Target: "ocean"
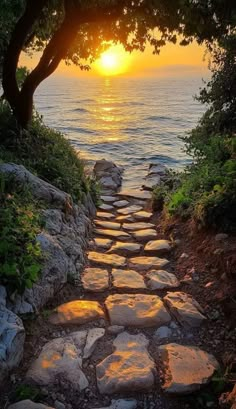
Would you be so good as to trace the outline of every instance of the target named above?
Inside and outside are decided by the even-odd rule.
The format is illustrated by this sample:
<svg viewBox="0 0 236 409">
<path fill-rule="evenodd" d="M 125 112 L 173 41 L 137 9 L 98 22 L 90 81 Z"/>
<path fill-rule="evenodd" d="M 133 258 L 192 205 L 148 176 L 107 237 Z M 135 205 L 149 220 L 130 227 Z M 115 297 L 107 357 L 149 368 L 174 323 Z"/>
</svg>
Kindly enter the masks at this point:
<svg viewBox="0 0 236 409">
<path fill-rule="evenodd" d="M 42 83 L 36 92 L 35 101 L 36 108 L 43 116 L 46 124 L 62 132 L 79 152 L 81 156 L 91 164 L 96 160 L 103 158 L 114 161 L 118 165 L 123 166 L 125 170 L 124 177 L 124 187 L 139 187 L 151 163 L 161 163 L 166 165 L 170 168 L 180 169 L 192 161 L 183 150 L 183 143 L 179 138 L 194 127 L 195 127 L 205 108 L 193 98 L 198 92 L 203 83 L 200 73 L 199 76 L 142 78 L 101 77 L 97 78 L 72 78 L 55 76 Z"/>
</svg>

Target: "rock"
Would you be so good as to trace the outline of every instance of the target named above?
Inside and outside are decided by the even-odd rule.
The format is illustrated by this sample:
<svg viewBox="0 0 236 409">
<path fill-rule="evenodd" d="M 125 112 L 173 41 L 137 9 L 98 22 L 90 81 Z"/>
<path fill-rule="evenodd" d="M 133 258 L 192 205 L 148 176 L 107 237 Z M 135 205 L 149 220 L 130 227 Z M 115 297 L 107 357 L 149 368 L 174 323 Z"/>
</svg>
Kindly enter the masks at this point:
<svg viewBox="0 0 236 409">
<path fill-rule="evenodd" d="M 109 274 L 107 270 L 98 268 L 86 268 L 84 271 L 81 279 L 83 287 L 85 290 L 93 292 L 101 292 L 105 290 L 109 287 Z"/>
<path fill-rule="evenodd" d="M 118 194 L 119 196 L 130 197 L 136 199 L 146 200 L 151 199 L 152 196 L 150 192 L 137 190 L 129 189 L 122 189 Z"/>
<path fill-rule="evenodd" d="M 103 219 L 107 219 L 109 220 L 114 218 L 115 217 L 114 214 L 107 212 L 97 212 L 96 217 L 97 215 L 97 218 Z"/>
<path fill-rule="evenodd" d="M 62 381 L 74 390 L 79 392 L 85 389 L 89 384 L 87 379 L 82 370 L 82 355 L 87 333 L 86 331 L 82 331 L 78 332 L 75 332 L 64 338 L 57 338 L 45 344 L 38 358 L 31 365 L 26 375 L 26 381 L 32 381 L 41 386 L 55 385 L 60 386 L 60 382 Z"/>
<path fill-rule="evenodd" d="M 196 327 L 200 326 L 206 318 L 203 314 L 203 310 L 197 301 L 189 295 L 185 293 L 181 292 L 168 292 L 164 299 L 165 304 L 169 307 L 170 311 L 180 324 L 185 326 Z"/>
<path fill-rule="evenodd" d="M 148 175 L 158 175 L 162 176 L 162 177 L 166 175 L 167 169 L 165 165 L 161 164 L 152 164 L 149 166 L 149 170 Z"/>
<path fill-rule="evenodd" d="M 150 174 L 152 175 L 148 175 L 145 179 L 144 184 L 142 184 L 142 189 L 146 190 L 150 190 L 152 191 L 156 186 L 160 185 L 161 181 L 161 179 L 160 175 L 156 174 Z"/>
<path fill-rule="evenodd" d="M 111 205 L 105 204 L 103 204 L 97 207 L 101 210 L 107 211 L 112 210 L 115 208 Z"/>
<path fill-rule="evenodd" d="M 110 248 L 112 244 L 112 240 L 110 239 L 95 238 L 94 241 L 97 247 L 99 248 L 108 249 Z"/>
<path fill-rule="evenodd" d="M 116 335 L 124 331 L 125 327 L 123 326 L 116 325 L 111 325 L 113 326 L 109 326 L 107 329 L 107 331 L 109 334 Z"/>
<path fill-rule="evenodd" d="M 126 200 L 121 200 L 114 202 L 114 206 L 118 208 L 121 208 L 126 206 L 130 203 Z"/>
<path fill-rule="evenodd" d="M 219 365 L 213 356 L 195 347 L 184 346 L 173 343 L 171 344 L 163 345 L 158 348 L 165 368 L 165 375 L 164 377 L 165 381 L 163 387 L 164 391 L 168 393 L 179 394 L 184 394 L 193 393 L 209 382 L 214 373 L 219 367 Z"/>
<path fill-rule="evenodd" d="M 55 402 L 54 401 L 55 409 L 66 409 L 66 406 L 61 402 L 57 400 Z"/>
<path fill-rule="evenodd" d="M 107 196 L 103 195 L 105 196 L 101 196 L 101 199 L 102 201 L 110 203 L 111 201 L 111 203 L 115 201 L 116 201 L 117 198 L 113 196 Z"/>
<path fill-rule="evenodd" d="M 97 179 L 100 183 L 103 188 L 110 189 L 115 192 L 121 184 L 122 182 L 122 169 L 117 167 L 113 162 L 103 159 L 96 162 L 94 168 L 94 173 Z"/>
<path fill-rule="evenodd" d="M 6 301 L 7 295 L 6 288 L 4 286 L 0 285 L 0 307 L 2 306 L 6 306 Z"/>
<path fill-rule="evenodd" d="M 137 294 L 114 294 L 116 295 L 111 295 L 105 300 L 105 305 L 108 311 L 109 317 L 112 325 L 118 325 L 140 327 L 147 328 L 145 327 L 159 326 L 163 325 L 169 322 L 171 318 L 164 306 L 161 300 L 158 296 L 151 295 Z"/>
<path fill-rule="evenodd" d="M 116 221 L 121 223 L 124 222 L 128 221 L 133 222 L 134 220 L 133 215 L 121 215 L 116 217 Z"/>
<path fill-rule="evenodd" d="M 113 285 L 115 288 L 122 289 L 146 289 L 146 286 L 144 282 L 143 276 L 135 271 L 131 270 L 112 269 L 112 273 L 113 281 Z"/>
<path fill-rule="evenodd" d="M 156 230 L 152 229 L 144 229 L 146 230 L 141 230 L 135 231 L 132 233 L 133 237 L 137 240 L 143 242 L 153 239 L 157 237 L 157 233 Z"/>
<path fill-rule="evenodd" d="M 60 190 L 54 186 L 48 183 L 29 172 L 24 166 L 11 163 L 5 163 L 0 165 L 0 172 L 8 177 L 12 178 L 17 182 L 19 186 L 27 186 L 30 190 L 32 194 L 36 199 L 44 201 L 48 204 L 52 205 L 56 208 L 64 209 L 72 204 L 72 200 L 70 195 Z"/>
<path fill-rule="evenodd" d="M 131 231 L 134 231 L 148 229 L 155 227 L 155 225 L 151 223 L 141 222 L 137 222 L 135 223 L 124 223 L 122 227 L 123 227 L 123 229 L 133 232 Z"/>
<path fill-rule="evenodd" d="M 142 210 L 142 206 L 137 205 L 133 205 L 128 207 L 122 208 L 117 210 L 117 214 L 118 213 L 122 215 L 129 215 L 137 212 L 141 210 Z"/>
<path fill-rule="evenodd" d="M 23 297 L 19 295 L 17 295 L 14 299 L 14 304 L 8 304 L 8 308 L 15 313 L 21 315 L 34 313 L 34 310 L 31 304 L 25 301 Z"/>
<path fill-rule="evenodd" d="M 105 254 L 101 253 L 93 252 L 90 251 L 88 255 L 88 259 L 90 262 L 95 263 L 103 264 L 115 267 L 124 267 L 126 264 L 126 259 L 123 257 L 115 254 L 109 255 L 111 254 Z"/>
<path fill-rule="evenodd" d="M 104 317 L 104 314 L 101 305 L 95 301 L 76 300 L 63 304 L 56 308 L 49 318 L 50 322 L 55 325 L 80 325 Z"/>
<path fill-rule="evenodd" d="M 55 409 L 51 407 L 50 407 L 40 403 L 35 403 L 30 400 L 24 400 L 13 404 L 8 407 L 8 409 Z M 56 409 L 58 408 L 54 408 Z"/>
<path fill-rule="evenodd" d="M 87 337 L 86 342 L 84 349 L 83 358 L 86 359 L 90 357 L 94 351 L 96 347 L 98 340 L 102 338 L 103 337 L 105 333 L 105 329 L 103 328 L 91 328 L 93 329 L 89 329 Z"/>
<path fill-rule="evenodd" d="M 148 279 L 147 285 L 149 289 L 154 290 L 159 290 L 163 289 L 168 288 L 178 287 L 180 284 L 176 276 L 175 275 L 164 270 L 157 270 L 159 271 L 152 270 L 146 274 L 146 278 Z"/>
<path fill-rule="evenodd" d="M 131 238 L 129 234 L 125 232 L 121 231 L 105 229 L 95 229 L 95 233 L 99 234 L 100 235 L 110 237 L 118 240 L 122 240 L 125 241 L 130 239 Z"/>
<path fill-rule="evenodd" d="M 228 234 L 223 233 L 219 233 L 215 236 L 215 240 L 218 241 L 223 241 L 227 240 L 229 236 L 228 235 Z"/>
<path fill-rule="evenodd" d="M 133 216 L 136 220 L 141 221 L 149 221 L 150 219 L 153 215 L 152 213 L 145 211 L 140 211 L 138 212 L 133 214 Z"/>
<path fill-rule="evenodd" d="M 149 354 L 147 349 L 149 342 L 147 338 L 142 334 L 134 335 L 124 332 L 119 334 L 113 343 L 115 351 L 96 366 L 97 383 L 100 394 L 112 394 L 116 393 L 149 391 L 153 387 L 154 383 L 154 379 L 155 365 Z"/>
<path fill-rule="evenodd" d="M 189 255 L 185 253 L 182 253 L 180 257 L 180 259 L 188 259 L 189 257 Z"/>
<path fill-rule="evenodd" d="M 157 252 L 155 253 L 161 252 L 159 253 L 165 252 L 169 252 L 171 249 L 171 247 L 168 240 L 152 240 L 147 243 L 144 249 L 145 251 L 152 252 Z"/>
<path fill-rule="evenodd" d="M 138 404 L 136 400 L 134 399 L 120 399 L 116 400 L 112 400 L 112 402 L 110 406 L 109 407 L 105 407 L 99 408 L 97 409 L 136 409 Z"/>
<path fill-rule="evenodd" d="M 51 234 L 53 235 L 60 234 L 62 227 L 63 220 L 62 219 L 62 213 L 60 210 L 56 209 L 45 209 L 47 210 L 43 210 L 42 215 L 45 225 L 45 229 Z"/>
<path fill-rule="evenodd" d="M 107 253 L 118 253 L 120 252 L 131 255 L 134 254 L 140 253 L 140 251 L 142 247 L 140 244 L 136 243 L 120 242 L 116 242 Z"/>
<path fill-rule="evenodd" d="M 160 269 L 164 267 L 169 264 L 169 261 L 168 260 L 156 257 L 149 257 L 143 256 L 140 256 L 129 259 L 129 263 L 130 267 L 140 270 L 148 270 L 153 268 Z"/>
<path fill-rule="evenodd" d="M 170 328 L 166 326 L 163 326 L 159 328 L 155 331 L 154 336 L 156 338 L 159 340 L 168 339 L 172 334 L 172 332 Z"/>
<path fill-rule="evenodd" d="M 99 228 L 103 228 L 113 230 L 120 230 L 121 226 L 119 223 L 112 222 L 106 221 L 101 221 L 95 220 L 96 227 L 97 225 Z"/>
<path fill-rule="evenodd" d="M 0 305 L 0 382 L 2 382 L 8 375 L 11 370 L 17 367 L 22 359 L 23 355 L 25 336 L 25 332 L 23 324 L 21 319 L 16 315 L 12 312 L 7 309 L 4 305 Z"/>
</svg>

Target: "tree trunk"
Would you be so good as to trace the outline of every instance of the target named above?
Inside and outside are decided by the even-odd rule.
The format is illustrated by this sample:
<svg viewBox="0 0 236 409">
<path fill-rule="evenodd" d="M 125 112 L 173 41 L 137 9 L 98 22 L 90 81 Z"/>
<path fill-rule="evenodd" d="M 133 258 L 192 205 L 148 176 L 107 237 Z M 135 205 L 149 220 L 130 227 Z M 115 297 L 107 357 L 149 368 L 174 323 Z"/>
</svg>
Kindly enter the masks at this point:
<svg viewBox="0 0 236 409">
<path fill-rule="evenodd" d="M 33 100 L 34 90 L 28 90 L 28 92 L 20 93 L 19 98 L 18 96 L 17 102 L 13 110 L 19 125 L 23 128 L 27 128 L 28 124 L 31 122 L 33 114 Z"/>
</svg>

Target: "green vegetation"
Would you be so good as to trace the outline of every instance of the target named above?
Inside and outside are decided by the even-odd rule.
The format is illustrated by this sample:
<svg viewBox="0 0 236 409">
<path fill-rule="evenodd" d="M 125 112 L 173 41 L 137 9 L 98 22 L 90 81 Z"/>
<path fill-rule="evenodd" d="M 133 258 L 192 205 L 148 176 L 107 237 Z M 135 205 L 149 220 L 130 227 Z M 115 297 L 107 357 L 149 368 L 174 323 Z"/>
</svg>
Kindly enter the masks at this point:
<svg viewBox="0 0 236 409">
<path fill-rule="evenodd" d="M 27 288 L 31 288 L 34 282 L 36 282 L 39 276 L 41 268 L 41 252 L 39 244 L 36 241 L 36 237 L 40 230 L 41 224 L 39 212 L 32 200 L 27 192 L 16 193 L 14 188 L 15 193 L 12 193 L 10 187 L 11 183 L 6 184 L 4 180 L 1 176 L 0 212 L 0 282 L 7 286 L 8 290 L 11 294 L 15 292 L 22 293 Z"/>
<path fill-rule="evenodd" d="M 226 231 L 236 231 L 236 112 L 236 37 L 232 35 L 228 40 L 223 43 L 221 48 L 217 48 L 213 54 L 212 79 L 200 93 L 199 100 L 207 105 L 208 109 L 201 119 L 197 127 L 183 138 L 187 153 L 193 156 L 195 162 L 181 174 L 174 176 L 175 183 L 169 183 L 169 181 L 159 188 L 156 188 L 153 194 L 154 204 L 160 201 L 161 196 L 168 214 L 180 216 L 184 218 L 192 217 L 200 226 L 217 228 Z"/>
</svg>

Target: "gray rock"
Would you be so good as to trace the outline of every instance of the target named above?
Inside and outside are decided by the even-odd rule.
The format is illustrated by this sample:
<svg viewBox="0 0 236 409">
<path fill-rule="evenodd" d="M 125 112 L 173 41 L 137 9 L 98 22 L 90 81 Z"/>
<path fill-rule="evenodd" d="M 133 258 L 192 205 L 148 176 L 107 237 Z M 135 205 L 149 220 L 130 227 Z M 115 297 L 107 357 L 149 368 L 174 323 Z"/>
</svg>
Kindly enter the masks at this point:
<svg viewBox="0 0 236 409">
<path fill-rule="evenodd" d="M 29 172 L 24 166 L 11 163 L 5 163 L 0 165 L 0 172 L 14 179 L 20 185 L 29 187 L 34 197 L 56 207 L 57 208 L 63 209 L 66 207 L 70 207 L 72 203 L 72 200 L 70 195 L 60 190 L 54 186 L 46 182 Z"/>
<path fill-rule="evenodd" d="M 0 285 L 0 306 L 6 306 L 6 301 L 7 295 L 6 288 L 4 286 Z"/>
<path fill-rule="evenodd" d="M 84 349 L 83 358 L 86 359 L 90 357 L 94 351 L 96 347 L 98 341 L 103 337 L 105 333 L 105 329 L 103 328 L 91 328 L 93 329 L 89 329 L 88 332 L 86 342 Z"/>
<path fill-rule="evenodd" d="M 164 299 L 165 304 L 167 305 L 173 315 L 179 323 L 185 326 L 194 327 L 199 327 L 206 318 L 203 314 L 203 310 L 197 301 L 190 295 L 183 292 L 168 292 Z"/>
<path fill-rule="evenodd" d="M 116 335 L 124 331 L 125 327 L 123 326 L 116 325 L 111 325 L 113 326 L 109 326 L 107 329 L 107 331 L 109 334 Z"/>
<path fill-rule="evenodd" d="M 57 400 L 54 402 L 55 409 L 66 409 L 66 406 L 61 402 Z"/>
<path fill-rule="evenodd" d="M 108 189 L 115 192 L 121 184 L 122 182 L 122 169 L 116 166 L 113 162 L 103 159 L 96 162 L 93 171 L 95 176 L 99 181 L 103 189 Z"/>
<path fill-rule="evenodd" d="M 50 234 L 55 235 L 60 233 L 62 228 L 62 212 L 57 209 L 45 209 L 47 210 L 43 210 L 42 214 L 45 224 L 45 228 Z"/>
<path fill-rule="evenodd" d="M 228 239 L 228 234 L 223 233 L 219 233 L 215 236 L 215 240 L 218 241 L 224 241 Z"/>
<path fill-rule="evenodd" d="M 117 400 L 112 400 L 111 404 L 109 407 L 105 407 L 99 408 L 97 409 L 136 409 L 138 404 L 136 400 L 134 399 L 119 399 Z"/>
<path fill-rule="evenodd" d="M 54 409 L 51 407 L 47 406 L 43 404 L 37 403 L 35 403 L 30 400 L 24 400 L 19 402 L 18 402 L 9 406 L 8 409 Z M 56 409 L 60 409 L 58 408 L 54 408 Z"/>
<path fill-rule="evenodd" d="M 116 393 L 148 391 L 154 386 L 154 379 L 155 365 L 149 354 L 147 349 L 149 342 L 147 338 L 142 334 L 134 335 L 124 332 L 119 334 L 113 343 L 115 351 L 96 366 L 97 383 L 100 393 L 105 394 L 111 394 Z M 116 369 L 114 371 L 114 365 Z"/>
<path fill-rule="evenodd" d="M 172 332 L 170 328 L 166 326 L 163 326 L 159 328 L 155 331 L 154 336 L 154 337 L 158 339 L 158 340 L 167 339 L 172 335 Z"/>
<path fill-rule="evenodd" d="M 38 358 L 31 365 L 26 375 L 26 381 L 32 381 L 41 386 L 54 385 L 60 385 L 61 380 L 75 391 L 79 392 L 88 387 L 88 381 L 82 370 L 82 355 L 87 333 L 86 331 L 82 331 L 78 332 L 72 333 L 70 335 L 64 338 L 57 338 L 45 344 Z"/>
<path fill-rule="evenodd" d="M 22 321 L 19 317 L 2 305 L 0 305 L 0 383 L 6 377 L 7 377 L 10 371 L 18 366 L 23 356 L 24 343 L 25 339 L 25 332 L 24 327 Z"/>
</svg>

